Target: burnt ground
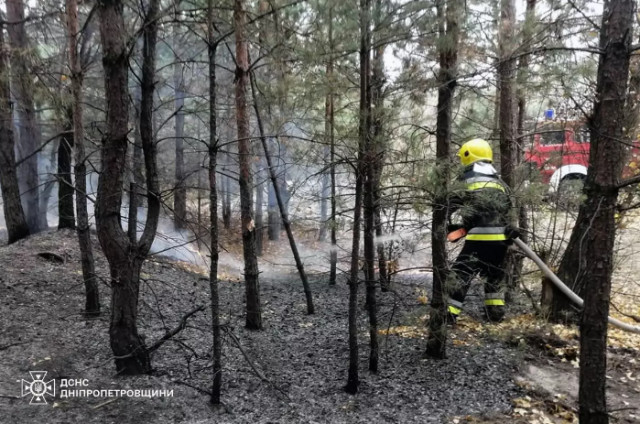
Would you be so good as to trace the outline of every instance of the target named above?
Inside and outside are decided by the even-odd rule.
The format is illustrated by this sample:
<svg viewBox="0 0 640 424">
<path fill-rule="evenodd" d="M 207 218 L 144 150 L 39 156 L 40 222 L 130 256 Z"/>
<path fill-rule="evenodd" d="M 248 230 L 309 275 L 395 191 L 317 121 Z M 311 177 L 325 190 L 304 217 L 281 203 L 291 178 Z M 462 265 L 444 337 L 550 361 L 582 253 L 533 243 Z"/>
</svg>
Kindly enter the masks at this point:
<svg viewBox="0 0 640 424">
<path fill-rule="evenodd" d="M 109 291 L 106 280 L 101 282 L 103 315 L 89 321 L 82 316 L 83 290 L 77 245 L 74 233 L 50 231 L 0 249 L 0 423 L 161 423 L 168 422 L 201 423 L 340 423 L 573 422 L 575 403 L 571 378 L 577 380 L 577 371 L 566 357 L 548 353 L 544 337 L 551 337 L 541 328 L 542 343 L 513 336 L 511 329 L 479 323 L 478 298 L 471 297 L 469 304 L 477 303 L 449 340 L 448 359 L 440 361 L 424 359 L 426 307 L 420 290 L 428 292 L 428 274 L 419 274 L 396 280 L 394 293 L 380 294 L 380 326 L 385 335 L 381 335 L 380 374 L 366 372 L 368 348 L 366 310 L 360 305 L 360 328 L 361 386 L 357 397 L 343 393 L 347 363 L 347 287 L 343 280 L 335 287 L 327 286 L 326 275 L 318 272 L 310 276 L 317 314 L 306 316 L 301 284 L 291 268 L 268 265 L 261 279 L 264 331 L 248 331 L 243 328 L 243 289 L 237 256 L 230 252 L 221 273 L 222 320 L 226 325 L 223 354 L 223 408 L 211 408 L 208 403 L 211 374 L 211 339 L 208 283 L 195 267 L 157 257 L 145 263 L 138 326 L 148 345 L 156 341 L 199 304 L 206 308 L 191 317 L 186 328 L 154 353 L 152 375 L 124 377 L 115 374 L 108 341 Z M 47 379 L 87 379 L 87 389 L 173 390 L 173 398 L 60 398 L 60 386 L 47 405 L 29 405 L 30 396 L 20 398 L 20 379 L 29 379 L 29 371 L 47 371 Z M 631 361 L 639 355 L 636 349 L 612 353 L 617 359 L 611 369 L 611 396 L 621 410 L 613 414 L 624 422 L 638 422 L 632 408 L 640 404 L 640 365 Z M 107 267 L 95 243 L 97 270 L 104 279 Z M 41 252 L 51 252 L 64 259 L 62 263 L 36 255 Z M 561 349 L 569 349 L 574 340 L 568 338 Z M 564 387 L 551 387 L 555 381 Z"/>
</svg>

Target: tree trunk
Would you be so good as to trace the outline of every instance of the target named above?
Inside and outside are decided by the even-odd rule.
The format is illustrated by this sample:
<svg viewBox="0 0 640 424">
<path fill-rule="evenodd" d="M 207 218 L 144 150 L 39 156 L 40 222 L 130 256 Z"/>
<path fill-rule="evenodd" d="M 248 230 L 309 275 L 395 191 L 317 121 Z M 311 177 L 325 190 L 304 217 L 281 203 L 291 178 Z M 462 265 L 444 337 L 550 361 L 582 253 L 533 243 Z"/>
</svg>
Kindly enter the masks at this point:
<svg viewBox="0 0 640 424">
<path fill-rule="evenodd" d="M 270 241 L 278 241 L 281 230 L 281 217 L 278 206 L 275 190 L 275 184 L 269 185 L 268 198 L 268 236 Z M 276 184 L 280 187 L 282 186 L 282 182 L 284 170 L 282 164 L 280 147 L 277 141 L 271 143 L 276 144 L 277 155 L 275 159 L 276 160 L 275 171 L 277 175 Z"/>
<path fill-rule="evenodd" d="M 20 191 L 18 182 L 14 149 L 15 144 L 12 125 L 10 90 L 8 75 L 8 53 L 4 43 L 4 28 L 0 23 L 0 186 L 2 191 L 3 209 L 8 235 L 8 244 L 14 243 L 30 234 L 20 197 Z"/>
<path fill-rule="evenodd" d="M 156 163 L 156 154 L 152 128 L 153 117 L 152 113 L 155 69 L 155 48 L 158 24 L 157 17 L 159 0 L 150 0 L 143 24 L 143 54 L 140 119 L 140 131 L 145 163 L 147 190 L 148 213 L 144 230 L 139 243 L 133 246 L 120 224 L 120 215 L 126 159 L 128 124 L 128 52 L 125 42 L 125 28 L 123 14 L 123 3 L 119 0 L 101 0 L 98 4 L 99 10 L 107 111 L 107 126 L 102 148 L 102 172 L 99 179 L 96 213 L 97 232 L 104 253 L 109 263 L 112 294 L 112 305 L 110 329 L 110 338 L 117 371 L 122 374 L 138 374 L 147 373 L 151 370 L 149 354 L 143 340 L 137 332 L 137 311 L 140 269 L 155 236 L 160 208 Z"/>
<path fill-rule="evenodd" d="M 252 155 L 246 93 L 248 82 L 248 45 L 246 37 L 246 14 L 243 0 L 235 0 L 234 7 L 234 27 L 236 38 L 236 79 L 235 94 L 238 146 L 239 164 L 240 169 L 239 176 L 241 212 L 241 227 L 243 243 L 244 265 L 246 296 L 246 328 L 251 329 L 262 329 L 259 283 L 258 266 L 256 252 L 256 231 L 253 216 L 253 201 L 252 197 L 253 185 L 251 170 L 251 159 Z"/>
<path fill-rule="evenodd" d="M 609 422 L 606 404 L 606 367 L 607 329 L 612 274 L 614 263 L 613 258 L 616 229 L 615 220 L 618 185 L 626 158 L 624 124 L 625 108 L 628 86 L 631 38 L 636 7 L 633 0 L 605 1 L 600 36 L 600 48 L 603 52 L 599 61 L 594 111 L 589 120 L 591 139 L 589 170 L 585 184 L 586 201 L 582 204 L 566 251 L 562 259 L 558 275 L 565 282 L 576 282 L 584 299 L 584 308 L 580 322 L 580 365 L 579 416 L 581 424 L 604 424 Z"/>
<path fill-rule="evenodd" d="M 454 94 L 457 85 L 458 47 L 460 34 L 459 27 L 462 17 L 464 6 L 460 0 L 450 1 L 446 3 L 442 0 L 438 0 L 437 5 L 439 28 L 439 39 L 438 48 L 440 68 L 438 75 L 439 86 L 436 131 L 436 160 L 443 165 L 438 167 L 439 172 L 438 177 L 442 189 L 435 198 L 432 215 L 432 237 L 433 289 L 426 354 L 432 358 L 441 359 L 446 358 L 446 347 L 447 329 L 445 323 L 448 278 L 449 276 L 446 247 L 446 221 L 448 213 L 447 193 L 450 177 L 450 161 L 449 157 L 451 138 L 452 110 Z"/>
<path fill-rule="evenodd" d="M 524 141 L 526 112 L 527 100 L 526 83 L 529 76 L 529 55 L 525 55 L 520 58 L 517 77 L 517 134 L 518 138 L 516 144 L 516 165 L 522 171 L 518 173 L 522 178 L 516 182 L 514 186 L 519 187 L 523 180 L 524 175 L 522 169 L 524 162 Z M 521 45 L 530 46 L 532 37 L 535 29 L 535 11 L 537 0 L 527 0 L 525 16 L 525 20 L 522 32 L 523 38 Z M 520 232 L 520 238 L 523 242 L 528 243 L 528 236 L 529 224 L 527 214 L 527 206 L 524 201 L 516 201 L 516 206 L 518 213 L 518 225 Z M 512 288 L 518 287 L 522 273 L 524 256 L 520 251 L 513 253 L 515 257 L 514 268 L 516 272 L 513 277 Z"/>
<path fill-rule="evenodd" d="M 301 258 L 299 254 L 291 226 L 287 211 L 285 207 L 283 198 L 277 183 L 277 179 L 269 151 L 259 107 L 257 96 L 255 79 L 253 73 L 250 74 L 252 88 L 252 93 L 254 101 L 254 107 L 264 154 L 270 178 L 274 188 L 275 194 L 292 253 L 302 282 L 307 304 L 307 314 L 314 314 L 315 311 L 310 288 Z"/>
<path fill-rule="evenodd" d="M 57 157 L 58 200 L 58 229 L 68 228 L 75 229 L 75 222 L 74 203 L 73 199 L 74 189 L 71 173 L 72 159 L 71 159 L 74 142 L 73 125 L 73 111 L 68 109 L 65 112 L 65 129 L 67 132 L 62 135 L 58 146 Z"/>
<path fill-rule="evenodd" d="M 207 17 L 208 40 L 209 76 L 209 176 L 210 200 L 210 247 L 211 251 L 210 278 L 211 310 L 212 316 L 213 352 L 213 381 L 211 399 L 212 404 L 217 405 L 221 404 L 221 392 L 222 370 L 221 362 L 222 346 L 220 327 L 219 295 L 218 290 L 218 280 L 217 276 L 219 255 L 218 250 L 218 207 L 216 171 L 218 147 L 217 128 L 216 95 L 216 52 L 218 43 L 215 39 L 214 18 L 214 0 L 208 0 Z"/>
<path fill-rule="evenodd" d="M 357 161 L 355 165 L 355 189 L 352 246 L 349 282 L 349 309 L 348 313 L 349 343 L 349 357 L 348 378 L 345 391 L 351 394 L 357 393 L 359 384 L 359 374 L 358 365 L 359 359 L 358 348 L 357 299 L 359 280 L 359 268 L 360 232 L 363 198 L 363 189 L 366 172 L 365 154 L 369 136 L 369 118 L 370 107 L 369 84 L 370 72 L 369 61 L 370 57 L 369 30 L 370 0 L 360 0 L 360 91 L 358 144 Z"/>
<path fill-rule="evenodd" d="M 264 176 L 262 160 L 259 156 L 258 149 L 256 149 L 256 156 L 257 160 L 255 166 L 255 173 L 256 179 L 255 190 L 256 194 L 255 199 L 255 214 L 256 236 L 256 254 L 261 257 L 263 252 L 264 228 L 263 212 L 264 194 L 264 184 L 263 180 Z"/>
<path fill-rule="evenodd" d="M 72 105 L 72 120 L 74 132 L 73 141 L 75 152 L 75 165 L 74 169 L 76 196 L 77 232 L 81 257 L 82 270 L 85 289 L 85 315 L 94 316 L 100 314 L 100 308 L 98 282 L 96 276 L 90 233 L 90 227 L 87 210 L 86 159 L 84 144 L 84 135 L 82 101 L 83 71 L 77 55 L 78 37 L 78 11 L 77 0 L 66 0 L 67 23 L 69 39 L 69 63 L 71 71 L 71 87 L 73 100 Z"/>
<path fill-rule="evenodd" d="M 184 103 L 184 89 L 183 66 L 180 58 L 176 53 L 181 49 L 177 34 L 177 29 L 175 29 L 174 38 L 174 48 L 175 56 L 174 73 L 173 77 L 175 98 L 175 107 L 174 111 L 175 115 L 175 178 L 174 201 L 173 207 L 174 211 L 174 225 L 176 229 L 183 229 L 187 227 L 187 209 L 186 204 L 187 192 L 184 157 L 184 124 L 185 120 Z"/>
<path fill-rule="evenodd" d="M 222 195 L 222 205 L 223 225 L 225 229 L 229 229 L 231 225 L 231 198 L 230 187 L 231 180 L 229 176 L 223 174 L 222 183 L 223 188 Z M 229 172 L 230 168 L 230 156 L 229 152 L 224 152 L 224 161 L 223 172 Z M 227 145 L 227 150 L 229 147 Z"/>
<path fill-rule="evenodd" d="M 369 355 L 369 371 L 376 373 L 378 369 L 377 307 L 376 298 L 375 257 L 376 253 L 375 240 L 375 191 L 377 151 L 373 139 L 372 123 L 373 121 L 371 103 L 372 99 L 371 64 L 371 55 L 370 2 L 366 7 L 366 25 L 361 26 L 364 33 L 364 46 L 360 47 L 366 51 L 365 60 L 361 62 L 361 74 L 366 73 L 367 75 L 365 125 L 364 131 L 366 132 L 363 161 L 364 160 L 363 204 L 364 226 L 363 230 L 365 271 L 366 299 L 369 321 L 370 350 Z"/>
<path fill-rule="evenodd" d="M 327 76 L 329 87 L 326 102 L 326 110 L 325 117 L 328 127 L 328 142 L 330 150 L 330 183 L 331 215 L 330 219 L 331 225 L 330 229 L 331 237 L 330 262 L 330 268 L 329 285 L 335 285 L 337 276 L 337 235 L 336 204 L 336 178 L 335 155 L 334 96 L 333 63 L 333 53 L 334 49 L 333 34 L 333 6 L 329 7 L 329 62 L 327 66 Z"/>
<path fill-rule="evenodd" d="M 515 67 L 516 62 L 512 57 L 515 41 L 515 0 L 501 0 L 501 7 L 499 33 L 499 49 L 498 80 L 500 96 L 499 107 L 500 149 L 500 164 L 501 176 L 505 183 L 511 188 L 515 187 L 515 178 L 514 171 L 517 154 L 516 139 L 516 113 Z M 514 250 L 509 250 L 504 260 L 505 278 L 505 284 L 509 293 L 515 289 L 517 282 L 516 276 L 519 272 L 517 259 L 518 253 Z M 517 222 L 517 218 L 513 215 L 510 219 L 512 226 Z M 518 205 L 514 205 L 514 210 L 518 211 Z"/>
<path fill-rule="evenodd" d="M 18 169 L 27 221 L 31 234 L 45 229 L 42 224 L 46 224 L 46 217 L 40 212 L 39 190 L 38 153 L 32 154 L 40 147 L 41 137 L 38 127 L 33 97 L 32 74 L 29 64 L 31 51 L 25 28 L 24 0 L 6 0 L 7 21 L 16 23 L 7 25 L 7 30 L 13 52 L 11 60 L 12 70 L 13 91 L 16 101 L 16 109 L 21 128 L 19 132 L 20 140 L 18 147 L 18 160 L 31 155 Z"/>
<path fill-rule="evenodd" d="M 383 89 L 385 81 L 384 72 L 384 45 L 377 41 L 373 51 L 373 59 L 371 89 L 371 101 L 373 108 L 371 117 L 372 137 L 372 146 L 371 150 L 373 155 L 370 165 L 372 169 L 372 195 L 375 235 L 378 240 L 382 239 L 383 233 L 381 207 L 381 181 L 384 163 L 384 155 L 386 148 L 383 134 L 384 112 L 384 104 Z M 378 257 L 379 280 L 382 292 L 389 291 L 389 279 L 384 242 L 378 241 L 376 245 Z M 374 8 L 374 24 L 376 33 L 382 33 L 382 5 L 381 0 L 376 0 Z"/>
</svg>

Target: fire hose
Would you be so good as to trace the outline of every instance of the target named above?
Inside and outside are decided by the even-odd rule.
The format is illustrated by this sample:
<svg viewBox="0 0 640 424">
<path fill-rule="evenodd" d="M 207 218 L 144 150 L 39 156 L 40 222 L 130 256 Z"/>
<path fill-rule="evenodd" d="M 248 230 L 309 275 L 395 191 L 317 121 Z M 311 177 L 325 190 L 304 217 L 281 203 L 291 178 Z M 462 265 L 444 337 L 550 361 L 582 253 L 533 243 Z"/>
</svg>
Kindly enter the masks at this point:
<svg viewBox="0 0 640 424">
<path fill-rule="evenodd" d="M 572 301 L 579 306 L 583 308 L 584 301 L 559 279 L 547 265 L 540 259 L 538 255 L 529 248 L 523 241 L 516 237 L 512 239 L 515 244 L 533 261 L 534 261 L 545 275 L 554 283 L 556 287 Z M 607 321 L 614 326 L 626 331 L 638 334 L 640 334 L 640 327 L 633 326 L 609 316 Z"/>
</svg>

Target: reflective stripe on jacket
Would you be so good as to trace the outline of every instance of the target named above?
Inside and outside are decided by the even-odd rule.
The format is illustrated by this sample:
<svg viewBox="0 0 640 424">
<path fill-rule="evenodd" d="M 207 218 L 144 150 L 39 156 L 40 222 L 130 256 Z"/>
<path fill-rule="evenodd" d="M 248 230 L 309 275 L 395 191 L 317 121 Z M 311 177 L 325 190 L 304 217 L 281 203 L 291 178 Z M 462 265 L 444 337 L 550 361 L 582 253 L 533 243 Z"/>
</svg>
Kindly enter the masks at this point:
<svg viewBox="0 0 640 424">
<path fill-rule="evenodd" d="M 511 205 L 508 189 L 498 176 L 494 167 L 490 163 L 478 162 L 468 168 L 462 177 L 466 188 L 464 197 L 462 202 L 461 213 L 463 217 L 463 224 L 467 231 L 466 240 L 481 241 L 506 241 L 505 228 L 508 222 L 508 215 Z"/>
</svg>

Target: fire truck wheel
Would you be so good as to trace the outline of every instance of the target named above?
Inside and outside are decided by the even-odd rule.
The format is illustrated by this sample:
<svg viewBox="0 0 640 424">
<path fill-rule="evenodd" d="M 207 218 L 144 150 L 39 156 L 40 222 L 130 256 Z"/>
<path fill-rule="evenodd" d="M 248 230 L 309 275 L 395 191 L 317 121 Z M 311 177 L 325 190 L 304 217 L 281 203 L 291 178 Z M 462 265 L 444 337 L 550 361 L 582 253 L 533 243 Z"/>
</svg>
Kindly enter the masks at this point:
<svg viewBox="0 0 640 424">
<path fill-rule="evenodd" d="M 559 208 L 568 211 L 577 211 L 584 198 L 583 193 L 583 189 L 585 180 L 585 176 L 580 174 L 571 174 L 566 176 L 561 180 L 556 194 L 557 196 L 557 204 Z"/>
</svg>

